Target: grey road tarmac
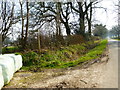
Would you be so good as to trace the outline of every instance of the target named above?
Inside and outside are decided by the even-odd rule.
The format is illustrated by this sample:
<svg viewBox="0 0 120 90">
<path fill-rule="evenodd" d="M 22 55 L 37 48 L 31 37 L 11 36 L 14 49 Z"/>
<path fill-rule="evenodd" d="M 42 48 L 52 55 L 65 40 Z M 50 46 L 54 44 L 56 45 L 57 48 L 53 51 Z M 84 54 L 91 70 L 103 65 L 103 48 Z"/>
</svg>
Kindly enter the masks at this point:
<svg viewBox="0 0 120 90">
<path fill-rule="evenodd" d="M 111 39 L 107 40 L 109 41 L 109 58 L 110 58 L 108 62 L 103 68 L 104 74 L 101 78 L 102 80 L 100 81 L 103 81 L 100 85 L 101 88 L 118 88 L 118 61 L 119 57 L 118 59 L 120 48 L 120 41 L 115 40 Z"/>
</svg>

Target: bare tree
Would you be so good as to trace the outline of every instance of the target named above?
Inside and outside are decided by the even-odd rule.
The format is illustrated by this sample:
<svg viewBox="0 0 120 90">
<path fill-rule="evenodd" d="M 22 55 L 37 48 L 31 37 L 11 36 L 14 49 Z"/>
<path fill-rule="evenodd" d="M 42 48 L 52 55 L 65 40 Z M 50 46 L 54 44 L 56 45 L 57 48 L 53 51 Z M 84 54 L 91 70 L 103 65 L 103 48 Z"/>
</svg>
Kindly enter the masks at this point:
<svg viewBox="0 0 120 90">
<path fill-rule="evenodd" d="M 9 31 L 11 30 L 13 24 L 17 23 L 19 21 L 17 20 L 16 19 L 14 15 L 14 6 L 15 6 L 13 2 L 12 5 L 10 3 L 2 1 L 1 4 L 1 18 L 3 22 L 2 23 L 2 28 L 1 26 L 0 30 L 2 33 L 2 41 L 4 41 L 7 36 L 11 34 Z"/>
<path fill-rule="evenodd" d="M 92 3 L 90 3 L 90 8 L 89 12 L 86 13 L 86 18 L 88 22 L 88 30 L 89 36 L 91 36 L 91 32 L 92 20 L 92 14 L 93 8 L 92 7 Z M 87 7 L 86 2 L 85 4 L 86 9 Z"/>
<path fill-rule="evenodd" d="M 60 20 L 61 9 L 60 11 L 61 7 L 61 3 L 59 2 L 57 2 L 56 7 L 57 12 L 56 13 L 56 36 L 60 36 L 61 34 L 61 30 L 60 25 L 61 27 L 60 23 L 61 25 Z"/>
<path fill-rule="evenodd" d="M 87 5 L 86 2 L 77 2 L 78 5 L 78 8 L 75 8 L 75 6 L 72 4 L 72 2 L 70 4 L 72 9 L 79 14 L 79 26 L 80 26 L 79 33 L 84 36 L 85 35 L 85 16 L 86 16 L 87 12 L 91 6 L 91 5 L 93 2 L 89 2 Z M 84 8 L 84 6 L 86 7 Z M 85 9 L 85 10 L 84 10 Z"/>
<path fill-rule="evenodd" d="M 67 3 L 63 3 L 62 6 L 64 7 L 61 7 L 61 12 L 62 12 L 60 20 L 61 20 L 61 21 L 64 25 L 66 29 L 66 33 L 68 36 L 71 35 L 71 31 L 69 23 L 69 19 L 70 11 L 70 6 L 68 1 Z"/>
<path fill-rule="evenodd" d="M 29 24 L 29 4 L 28 0 L 26 2 L 27 15 L 26 20 L 26 30 L 24 40 L 24 44 L 26 47 L 28 34 Z"/>
<path fill-rule="evenodd" d="M 21 21 L 22 23 L 22 27 L 21 40 L 22 45 L 24 42 L 23 43 L 24 39 L 24 21 L 23 8 L 23 2 L 22 2 L 19 0 L 20 7 L 21 19 L 22 17 Z"/>
<path fill-rule="evenodd" d="M 28 0 L 25 1 L 25 5 L 26 3 L 25 7 L 22 6 L 24 6 L 24 2 L 23 2 L 19 0 L 20 8 L 20 16 L 18 16 L 20 20 L 21 19 L 22 24 L 21 25 L 22 32 L 21 33 L 20 42 L 23 48 L 25 48 L 27 44 L 28 33 L 29 29 L 29 4 Z M 27 8 L 26 9 L 26 12 L 24 12 L 23 8 Z M 25 22 L 26 20 L 26 24 Z"/>
<path fill-rule="evenodd" d="M 118 25 L 120 25 L 120 0 L 118 0 Z"/>
</svg>

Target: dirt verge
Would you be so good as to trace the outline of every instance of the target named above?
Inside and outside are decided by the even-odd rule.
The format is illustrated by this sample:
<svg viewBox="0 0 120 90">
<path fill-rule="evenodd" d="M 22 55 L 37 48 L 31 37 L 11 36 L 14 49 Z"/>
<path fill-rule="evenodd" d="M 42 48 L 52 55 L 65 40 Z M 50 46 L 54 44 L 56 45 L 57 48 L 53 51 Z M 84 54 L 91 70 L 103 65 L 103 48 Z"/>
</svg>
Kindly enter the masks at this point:
<svg viewBox="0 0 120 90">
<path fill-rule="evenodd" d="M 24 72 L 18 71 L 20 72 L 15 73 L 14 77 L 9 84 L 4 87 L 5 88 L 92 88 L 97 87 L 96 79 L 101 75 L 101 69 L 102 65 L 105 65 L 106 61 L 107 63 L 109 58 L 108 55 L 108 50 L 107 48 L 103 55 L 101 55 L 101 57 L 97 59 L 88 61 L 83 63 L 82 64 L 75 67 L 71 67 L 66 69 L 45 69 L 44 71 L 38 72 Z"/>
</svg>

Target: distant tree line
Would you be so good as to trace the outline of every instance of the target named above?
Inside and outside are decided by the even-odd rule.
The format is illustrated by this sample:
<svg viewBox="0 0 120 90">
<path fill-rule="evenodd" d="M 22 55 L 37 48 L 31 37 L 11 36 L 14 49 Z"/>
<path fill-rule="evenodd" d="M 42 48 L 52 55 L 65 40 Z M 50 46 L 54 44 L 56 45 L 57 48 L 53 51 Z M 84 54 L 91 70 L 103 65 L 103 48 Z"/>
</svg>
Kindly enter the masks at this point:
<svg viewBox="0 0 120 90">
<path fill-rule="evenodd" d="M 120 25 L 117 25 L 113 27 L 112 28 L 109 32 L 109 36 L 112 38 L 116 38 L 120 39 Z"/>
</svg>

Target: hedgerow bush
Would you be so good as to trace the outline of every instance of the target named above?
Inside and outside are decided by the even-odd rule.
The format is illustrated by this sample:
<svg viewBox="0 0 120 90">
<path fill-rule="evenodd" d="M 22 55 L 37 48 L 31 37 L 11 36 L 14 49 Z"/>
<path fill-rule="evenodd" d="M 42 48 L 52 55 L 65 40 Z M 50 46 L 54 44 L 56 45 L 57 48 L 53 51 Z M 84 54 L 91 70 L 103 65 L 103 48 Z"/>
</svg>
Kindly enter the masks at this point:
<svg viewBox="0 0 120 90">
<path fill-rule="evenodd" d="M 27 52 L 22 55 L 23 59 L 23 63 L 25 66 L 36 65 L 39 63 L 39 58 L 40 58 L 38 54 L 36 52 L 30 51 L 28 52 Z"/>
<path fill-rule="evenodd" d="M 100 45 L 99 49 L 104 50 L 101 47 L 101 45 L 99 41 L 95 41 L 97 42 L 89 42 L 75 45 L 71 45 L 66 47 L 61 47 L 60 49 L 51 51 L 49 50 L 42 51 L 39 55 L 38 53 L 31 51 L 25 52 L 21 54 L 21 53 L 17 53 L 15 54 L 20 54 L 22 55 L 23 59 L 24 70 L 26 67 L 28 70 L 32 70 L 31 68 L 36 66 L 37 69 L 37 67 L 42 68 L 62 68 L 71 67 L 83 62 L 90 59 L 96 58 L 96 52 L 97 54 L 101 54 L 101 51 L 98 53 L 98 47 L 97 49 L 97 53 L 95 47 Z M 93 49 L 96 51 L 91 51 Z M 90 47 L 92 48 L 87 48 Z M 103 46 L 105 46 L 104 44 Z"/>
<path fill-rule="evenodd" d="M 20 47 L 14 46 L 10 46 L 2 48 L 2 52 L 3 54 L 6 53 L 12 53 L 20 51 Z"/>
</svg>

